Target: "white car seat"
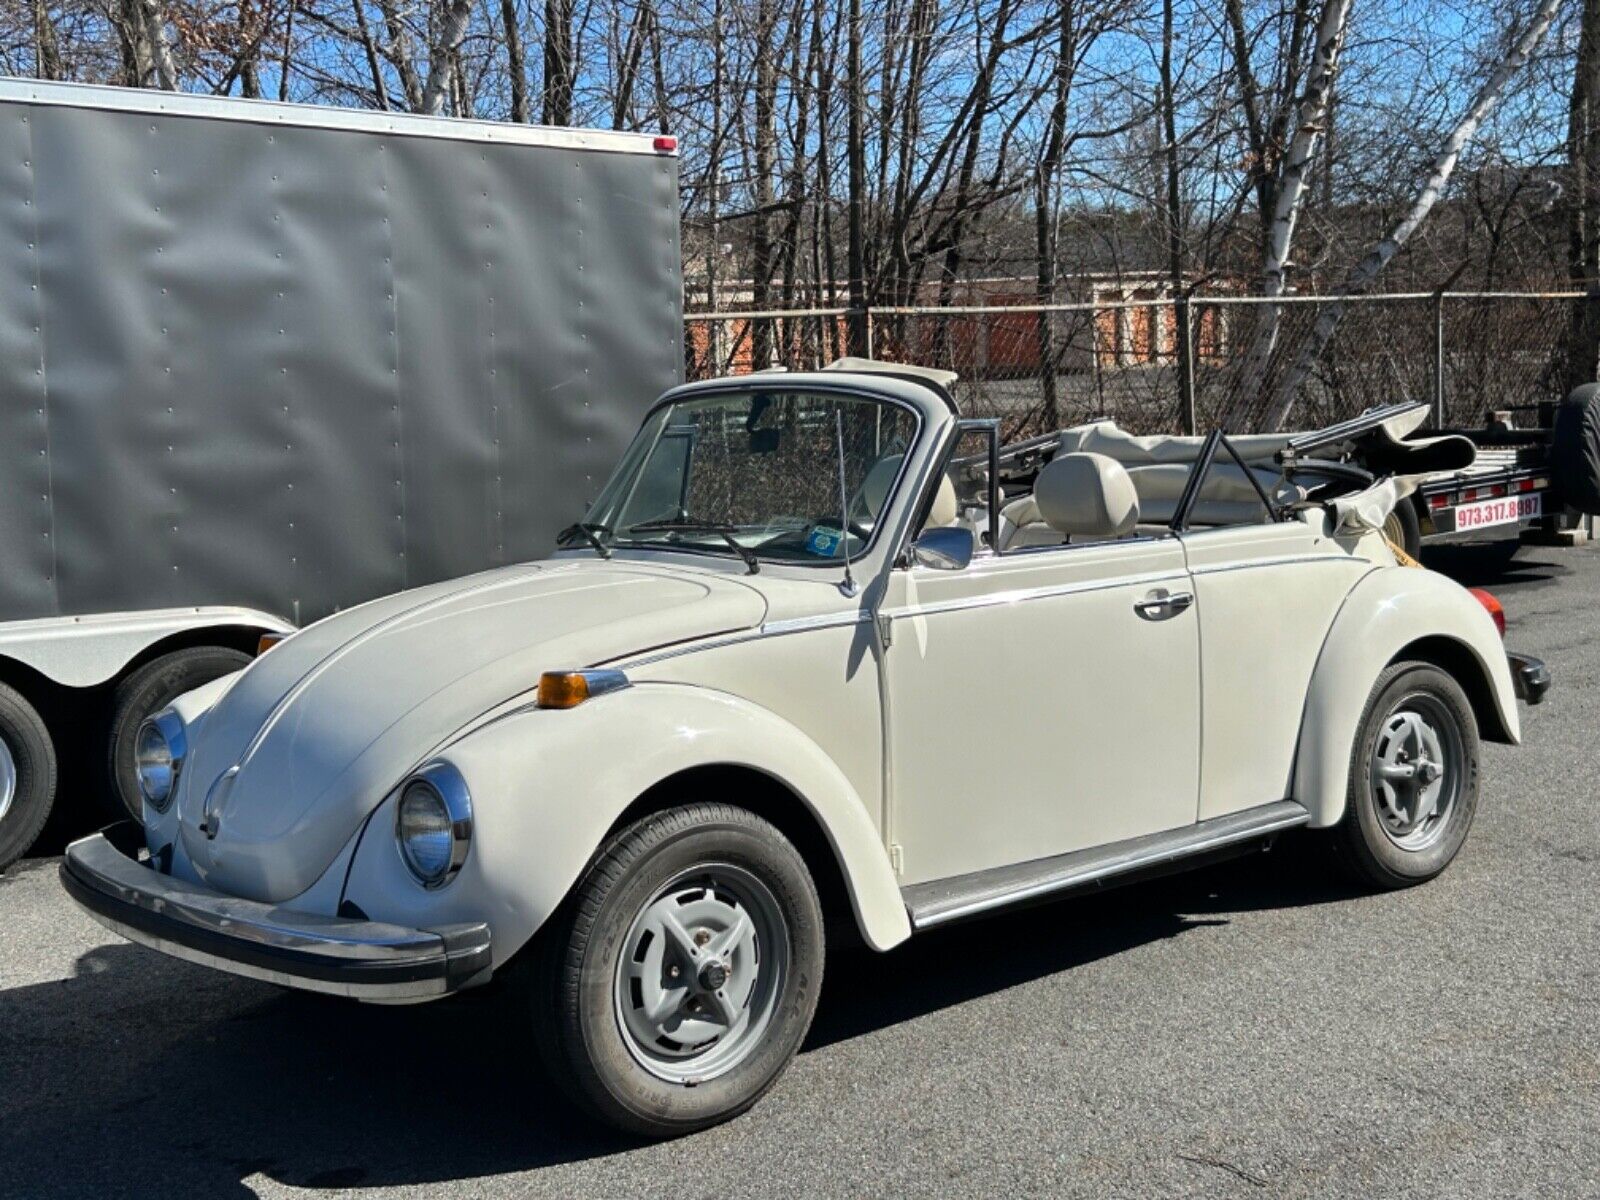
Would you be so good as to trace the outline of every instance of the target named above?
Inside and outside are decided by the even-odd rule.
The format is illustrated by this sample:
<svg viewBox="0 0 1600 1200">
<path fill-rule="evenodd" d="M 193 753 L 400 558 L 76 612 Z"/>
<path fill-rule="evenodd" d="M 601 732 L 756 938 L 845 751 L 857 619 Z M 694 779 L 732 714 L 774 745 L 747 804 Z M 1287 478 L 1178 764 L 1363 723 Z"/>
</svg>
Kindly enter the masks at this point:
<svg viewBox="0 0 1600 1200">
<path fill-rule="evenodd" d="M 1057 456 L 1039 472 L 1032 495 L 1011 503 L 1001 512 L 1010 530 L 1002 529 L 1002 550 L 1024 546 L 1090 542 L 1120 538 L 1136 531 L 1140 515 L 1139 498 L 1126 470 L 1117 461 L 1098 453 L 1071 453 Z M 1037 521 L 1025 519 L 1036 514 Z"/>
</svg>

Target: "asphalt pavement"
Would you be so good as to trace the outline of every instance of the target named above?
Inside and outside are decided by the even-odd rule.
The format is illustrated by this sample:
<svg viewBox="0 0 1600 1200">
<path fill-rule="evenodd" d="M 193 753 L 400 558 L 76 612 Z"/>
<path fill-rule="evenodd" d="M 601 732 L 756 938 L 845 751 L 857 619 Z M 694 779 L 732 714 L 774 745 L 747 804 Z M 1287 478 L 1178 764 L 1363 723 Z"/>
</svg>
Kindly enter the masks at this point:
<svg viewBox="0 0 1600 1200">
<path fill-rule="evenodd" d="M 1600 1197 L 1600 548 L 1526 549 L 1508 572 L 1477 580 L 1471 560 L 1444 563 L 1501 594 L 1509 616 L 1508 644 L 1546 658 L 1556 677 L 1546 704 L 1525 712 L 1523 747 L 1487 746 L 1479 814 L 1462 856 L 1439 881 L 1401 894 L 1363 894 L 1327 866 L 1314 836 L 1289 839 L 1268 855 L 926 935 L 886 956 L 833 953 L 809 1043 L 771 1095 L 740 1121 L 668 1144 L 643 1144 L 594 1129 L 567 1113 L 530 1061 L 510 997 L 493 991 L 420 1008 L 377 1008 L 289 993 L 167 959 L 117 940 L 67 902 L 52 858 L 29 859 L 0 877 L 0 1196 L 754 1196 Z"/>
</svg>

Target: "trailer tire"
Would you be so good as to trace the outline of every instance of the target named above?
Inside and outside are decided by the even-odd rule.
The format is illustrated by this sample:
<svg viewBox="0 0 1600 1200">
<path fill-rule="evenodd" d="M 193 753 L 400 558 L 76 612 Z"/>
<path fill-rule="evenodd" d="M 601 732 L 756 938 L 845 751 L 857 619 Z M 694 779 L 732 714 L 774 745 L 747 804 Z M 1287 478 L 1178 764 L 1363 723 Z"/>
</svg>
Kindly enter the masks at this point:
<svg viewBox="0 0 1600 1200">
<path fill-rule="evenodd" d="M 1591 383 L 1575 388 L 1558 407 L 1552 430 L 1550 454 L 1551 480 L 1564 505 L 1588 515 L 1600 515 L 1600 384 Z"/>
<path fill-rule="evenodd" d="M 48 819 L 55 797 L 57 778 L 56 756 L 49 732 L 36 710 L 15 690 L 0 682 L 0 872 L 30 850 Z"/>
<path fill-rule="evenodd" d="M 140 724 L 184 693 L 247 666 L 252 659 L 241 651 L 221 646 L 198 646 L 171 652 L 139 667 L 119 683 L 114 694 L 107 738 L 108 803 L 118 816 L 131 815 L 137 820 L 141 817 L 142 798 L 139 791 L 135 763 L 135 742 Z"/>
<path fill-rule="evenodd" d="M 1385 522 L 1383 532 L 1387 539 L 1397 545 L 1413 559 L 1419 558 L 1421 551 L 1421 533 L 1419 519 L 1413 501 L 1410 497 L 1404 497 L 1394 506 Z"/>
</svg>

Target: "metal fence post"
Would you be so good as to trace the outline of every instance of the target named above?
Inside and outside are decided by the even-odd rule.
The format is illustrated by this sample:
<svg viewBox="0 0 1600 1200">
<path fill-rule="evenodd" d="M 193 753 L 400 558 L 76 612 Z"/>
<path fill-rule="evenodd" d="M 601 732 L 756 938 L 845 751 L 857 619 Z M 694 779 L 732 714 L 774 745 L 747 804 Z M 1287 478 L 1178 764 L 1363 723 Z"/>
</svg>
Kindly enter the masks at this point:
<svg viewBox="0 0 1600 1200">
<path fill-rule="evenodd" d="M 866 306 L 863 311 L 863 317 L 865 336 L 865 346 L 866 356 L 869 360 L 874 358 L 874 326 L 872 310 L 870 306 Z"/>
<path fill-rule="evenodd" d="M 1434 336 L 1433 393 L 1434 424 L 1435 428 L 1443 428 L 1445 423 L 1444 334 L 1444 294 L 1442 290 L 1434 294 Z"/>
<path fill-rule="evenodd" d="M 1184 362 L 1179 380 L 1181 433 L 1192 436 L 1196 433 L 1195 362 L 1194 349 L 1195 331 L 1192 315 L 1191 297 L 1186 293 L 1181 291 L 1176 302 L 1175 313 L 1179 327 L 1173 332 L 1181 339 Z"/>
</svg>

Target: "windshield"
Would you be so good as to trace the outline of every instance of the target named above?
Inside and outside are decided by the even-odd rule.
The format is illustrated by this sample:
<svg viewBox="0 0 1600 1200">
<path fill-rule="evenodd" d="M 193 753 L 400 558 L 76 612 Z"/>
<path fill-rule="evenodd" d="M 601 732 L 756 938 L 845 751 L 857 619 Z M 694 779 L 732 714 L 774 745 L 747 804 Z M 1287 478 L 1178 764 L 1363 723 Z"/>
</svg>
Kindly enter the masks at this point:
<svg viewBox="0 0 1600 1200">
<path fill-rule="evenodd" d="M 583 524 L 608 546 L 660 545 L 755 558 L 811 563 L 856 555 L 866 548 L 886 508 L 917 429 L 916 413 L 896 404 L 858 396 L 764 391 L 699 397 L 665 407 L 652 414 Z"/>
</svg>

